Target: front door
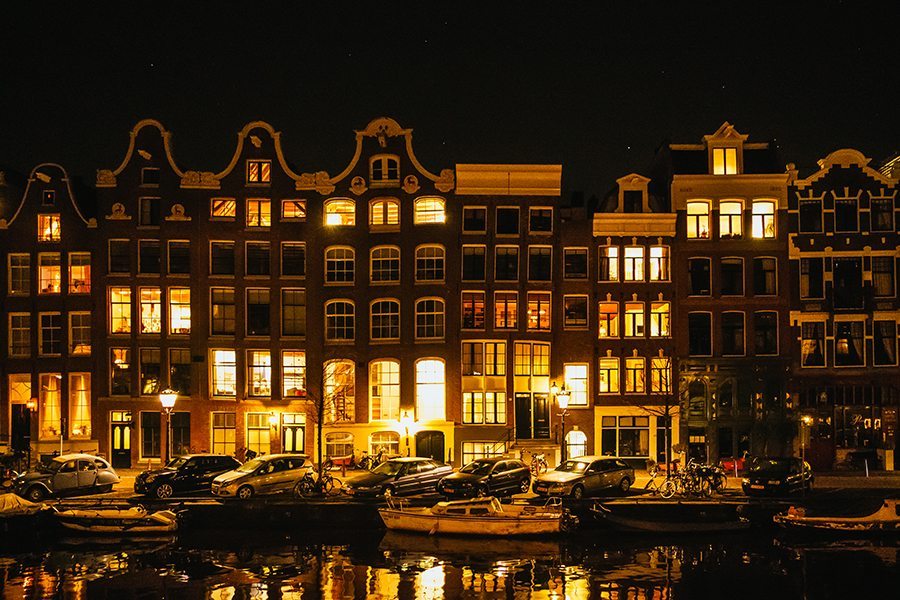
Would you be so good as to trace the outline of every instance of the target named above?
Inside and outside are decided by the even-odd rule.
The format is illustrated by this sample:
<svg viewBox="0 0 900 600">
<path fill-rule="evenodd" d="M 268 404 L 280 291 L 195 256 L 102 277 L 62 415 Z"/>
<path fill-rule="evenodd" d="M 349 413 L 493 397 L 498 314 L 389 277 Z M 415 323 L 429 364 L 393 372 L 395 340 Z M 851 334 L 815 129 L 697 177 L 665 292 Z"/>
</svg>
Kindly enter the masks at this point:
<svg viewBox="0 0 900 600">
<path fill-rule="evenodd" d="M 111 411 L 111 463 L 114 468 L 131 468 L 131 413 L 128 411 Z"/>
<path fill-rule="evenodd" d="M 284 453 L 303 453 L 305 448 L 304 431 L 304 425 L 295 423 L 284 423 L 282 431 L 282 449 Z"/>
<path fill-rule="evenodd" d="M 532 439 L 532 411 L 531 394 L 527 393 L 515 393 L 515 409 L 516 439 Z"/>
<path fill-rule="evenodd" d="M 439 431 L 422 431 L 417 433 L 415 437 L 416 447 L 416 456 L 420 457 L 431 458 L 441 463 L 445 462 L 444 453 L 444 434 Z"/>
<path fill-rule="evenodd" d="M 28 452 L 30 447 L 30 430 L 31 414 L 26 404 L 11 404 L 11 413 L 10 446 L 14 451 Z"/>
<path fill-rule="evenodd" d="M 537 439 L 550 439 L 550 420 L 548 396 L 545 394 L 539 394 L 535 393 L 533 396 L 533 411 L 534 437 Z"/>
</svg>

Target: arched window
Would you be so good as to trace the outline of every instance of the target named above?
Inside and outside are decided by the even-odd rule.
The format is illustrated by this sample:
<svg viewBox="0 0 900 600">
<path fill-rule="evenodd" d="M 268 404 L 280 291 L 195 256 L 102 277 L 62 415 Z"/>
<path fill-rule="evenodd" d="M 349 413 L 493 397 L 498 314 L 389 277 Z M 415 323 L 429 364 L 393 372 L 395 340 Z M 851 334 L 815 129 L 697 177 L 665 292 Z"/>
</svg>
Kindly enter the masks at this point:
<svg viewBox="0 0 900 600">
<path fill-rule="evenodd" d="M 323 368 L 323 391 L 324 411 L 327 419 L 332 422 L 353 421 L 355 412 L 355 363 L 350 360 L 341 359 L 326 362 Z"/>
<path fill-rule="evenodd" d="M 445 369 L 444 360 L 434 358 L 432 359 L 422 359 L 416 362 L 416 417 L 418 421 L 445 420 Z"/>
<path fill-rule="evenodd" d="M 346 198 L 333 198 L 324 203 L 325 226 L 351 226 L 355 225 L 355 204 L 353 200 Z"/>
<path fill-rule="evenodd" d="M 345 432 L 337 432 L 333 433 L 329 433 L 325 435 L 325 453 L 327 457 L 333 457 L 346 456 L 352 454 L 354 449 L 353 438 L 353 434 Z"/>
<path fill-rule="evenodd" d="M 430 196 L 416 199 L 414 206 L 414 224 L 444 223 L 446 219 L 445 210 L 445 200 L 440 197 L 434 197 Z"/>
<path fill-rule="evenodd" d="M 395 456 L 400 454 L 400 434 L 394 431 L 380 431 L 372 434 L 370 440 L 370 455 L 375 456 L 380 451 L 384 452 L 385 457 Z"/>
<path fill-rule="evenodd" d="M 396 156 L 388 155 L 377 155 L 370 158 L 370 182 L 373 187 L 384 186 L 390 184 L 399 184 L 399 160 Z"/>
<path fill-rule="evenodd" d="M 416 330 L 415 337 L 418 339 L 443 339 L 444 335 L 445 309 L 444 300 L 437 298 L 420 299 L 416 303 Z"/>
<path fill-rule="evenodd" d="M 399 282 L 400 278 L 400 249 L 395 246 L 379 246 L 371 249 L 370 260 L 370 281 L 373 283 L 386 283 Z"/>
<path fill-rule="evenodd" d="M 325 309 L 326 341 L 351 341 L 354 339 L 355 327 L 355 308 L 353 302 L 349 300 L 334 300 L 327 303 Z"/>
<path fill-rule="evenodd" d="M 326 283 L 353 283 L 355 270 L 355 252 L 353 248 L 340 246 L 342 247 L 330 247 L 325 250 L 325 269 L 326 273 L 325 278 Z"/>
<path fill-rule="evenodd" d="M 400 416 L 399 408 L 400 396 L 400 364 L 397 360 L 384 359 L 372 361 L 369 366 L 369 384 L 370 420 L 398 420 Z"/>
<path fill-rule="evenodd" d="M 399 201 L 394 198 L 379 198 L 372 201 L 369 206 L 369 224 L 372 229 L 387 227 L 395 227 L 400 225 L 400 219 L 399 212 L 400 208 Z"/>
<path fill-rule="evenodd" d="M 565 437 L 567 449 L 566 456 L 571 459 L 579 457 L 587 454 L 587 436 L 583 431 L 577 430 L 572 430 L 567 433 Z"/>
<path fill-rule="evenodd" d="M 445 275 L 445 251 L 442 246 L 432 245 L 420 246 L 416 249 L 416 267 L 415 278 L 417 282 L 438 281 L 444 281 Z"/>
<path fill-rule="evenodd" d="M 397 340 L 400 336 L 400 303 L 395 299 L 379 299 L 372 302 L 370 308 L 370 334 L 372 340 Z"/>
</svg>

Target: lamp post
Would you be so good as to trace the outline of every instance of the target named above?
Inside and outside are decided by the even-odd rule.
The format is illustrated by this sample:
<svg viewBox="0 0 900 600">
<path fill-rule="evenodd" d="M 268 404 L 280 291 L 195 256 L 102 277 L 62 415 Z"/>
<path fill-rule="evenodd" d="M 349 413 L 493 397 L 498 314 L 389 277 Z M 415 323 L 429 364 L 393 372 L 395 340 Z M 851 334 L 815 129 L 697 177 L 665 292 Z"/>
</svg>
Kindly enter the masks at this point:
<svg viewBox="0 0 900 600">
<path fill-rule="evenodd" d="M 801 488 L 802 493 L 805 494 L 806 487 L 805 474 L 806 469 L 805 454 L 805 450 L 809 435 L 809 427 L 813 422 L 814 420 L 812 416 L 807 414 L 801 417 Z"/>
<path fill-rule="evenodd" d="M 32 457 L 32 431 L 34 416 L 36 414 L 38 407 L 38 398 L 32 397 L 26 402 L 27 414 L 27 424 L 26 428 L 27 438 L 27 466 L 26 470 L 30 469 Z"/>
<path fill-rule="evenodd" d="M 171 415 L 178 396 L 178 392 L 170 388 L 166 388 L 159 393 L 159 399 L 164 413 L 166 417 L 166 440 L 163 464 L 167 464 L 170 460 L 171 438 Z"/>
<path fill-rule="evenodd" d="M 410 416 L 408 411 L 404 411 L 400 420 L 400 424 L 405 430 L 405 441 L 407 452 L 407 456 L 410 456 L 410 451 L 409 430 L 413 420 Z"/>
<path fill-rule="evenodd" d="M 566 389 L 565 382 L 560 389 L 554 381 L 551 386 L 551 394 L 555 397 L 561 412 L 557 414 L 561 418 L 560 439 L 560 448 L 561 462 L 565 461 L 567 457 L 565 435 L 566 437 L 565 426 L 565 419 L 568 414 L 567 409 L 570 396 L 570 392 Z"/>
</svg>

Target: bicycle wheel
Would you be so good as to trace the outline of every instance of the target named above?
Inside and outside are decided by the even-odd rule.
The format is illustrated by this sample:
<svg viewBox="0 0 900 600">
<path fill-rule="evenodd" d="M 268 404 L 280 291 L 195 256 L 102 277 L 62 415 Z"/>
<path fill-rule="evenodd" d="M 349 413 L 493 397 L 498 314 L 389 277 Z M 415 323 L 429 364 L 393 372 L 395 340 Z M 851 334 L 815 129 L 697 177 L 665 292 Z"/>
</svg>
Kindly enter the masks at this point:
<svg viewBox="0 0 900 600">
<path fill-rule="evenodd" d="M 311 496 L 314 492 L 315 487 L 313 481 L 309 478 L 305 477 L 296 483 L 293 492 L 294 497 L 304 497 Z"/>
<path fill-rule="evenodd" d="M 333 494 L 339 494 L 341 490 L 343 483 L 340 479 L 332 477 L 330 483 L 328 490 L 328 493 Z"/>
<path fill-rule="evenodd" d="M 659 492 L 662 497 L 666 499 L 672 498 L 676 494 L 677 490 L 677 486 L 675 482 L 671 479 L 666 479 L 659 487 Z"/>
<path fill-rule="evenodd" d="M 721 474 L 715 476 L 713 487 L 717 493 L 722 494 L 726 490 L 727 486 L 727 477 Z"/>
<path fill-rule="evenodd" d="M 700 477 L 696 482 L 696 495 L 707 498 L 711 496 L 712 491 L 712 487 L 710 481 L 704 477 Z"/>
</svg>

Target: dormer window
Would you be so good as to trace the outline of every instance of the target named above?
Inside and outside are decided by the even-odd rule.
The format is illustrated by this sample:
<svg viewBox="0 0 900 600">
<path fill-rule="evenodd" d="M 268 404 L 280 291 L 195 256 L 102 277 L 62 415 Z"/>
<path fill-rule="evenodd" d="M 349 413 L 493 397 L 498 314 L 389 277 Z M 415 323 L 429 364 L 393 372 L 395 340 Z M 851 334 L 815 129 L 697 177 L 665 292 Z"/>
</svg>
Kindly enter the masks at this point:
<svg viewBox="0 0 900 600">
<path fill-rule="evenodd" d="M 55 190 L 44 190 L 42 196 L 42 206 L 53 206 L 55 203 Z"/>
<path fill-rule="evenodd" d="M 380 155 L 372 158 L 370 162 L 370 181 L 373 186 L 399 185 L 399 161 L 397 157 L 393 156 Z"/>
<path fill-rule="evenodd" d="M 271 161 L 267 160 L 249 160 L 247 163 L 247 176 L 246 180 L 248 184 L 255 184 L 270 183 L 271 179 Z"/>
<path fill-rule="evenodd" d="M 38 217 L 38 241 L 43 242 L 60 242 L 60 215 L 56 214 L 40 214 Z"/>
<path fill-rule="evenodd" d="M 643 213 L 643 193 L 639 190 L 625 190 L 623 193 L 623 200 L 624 204 L 623 208 L 625 213 Z"/>
<path fill-rule="evenodd" d="M 160 182 L 160 170 L 157 168 L 143 168 L 141 174 L 141 184 L 147 186 L 158 186 Z"/>
<path fill-rule="evenodd" d="M 733 147 L 729 148 L 712 148 L 712 166 L 714 175 L 733 175 L 738 174 L 737 155 L 737 148 Z"/>
</svg>

